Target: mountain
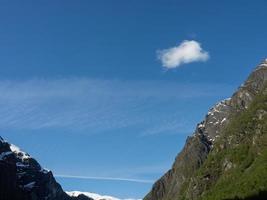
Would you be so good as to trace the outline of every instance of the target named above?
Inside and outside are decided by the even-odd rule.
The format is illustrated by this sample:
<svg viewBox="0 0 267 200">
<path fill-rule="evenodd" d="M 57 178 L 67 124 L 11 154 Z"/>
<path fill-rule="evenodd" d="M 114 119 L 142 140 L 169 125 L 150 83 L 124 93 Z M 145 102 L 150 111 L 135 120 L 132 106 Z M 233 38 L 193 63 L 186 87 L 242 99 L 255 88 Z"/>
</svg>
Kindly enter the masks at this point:
<svg viewBox="0 0 267 200">
<path fill-rule="evenodd" d="M 84 195 L 91 198 L 95 200 L 138 200 L 138 199 L 119 199 L 115 197 L 109 196 L 103 196 L 98 194 L 86 192 L 74 191 L 70 191 L 72 192 L 66 192 L 69 196 L 76 197 L 80 195 Z M 140 198 L 139 200 L 142 200 Z"/>
<path fill-rule="evenodd" d="M 221 101 L 209 110 L 203 121 L 198 124 L 192 136 L 188 137 L 185 145 L 183 149 L 177 156 L 171 169 L 154 184 L 151 191 L 146 195 L 145 200 L 236 200 L 267 199 L 267 59 L 254 70 L 242 86 L 233 94 L 231 98 Z M 0 200 L 120 200 L 114 197 L 104 196 L 83 192 L 65 192 L 62 188 L 56 181 L 51 171 L 45 169 L 33 158 L 28 154 L 22 151 L 14 145 L 9 143 L 0 137 Z"/>
<path fill-rule="evenodd" d="M 95 200 L 82 194 L 71 196 L 64 192 L 60 185 L 58 184 L 53 176 L 52 172 L 46 169 L 42 168 L 38 162 L 28 154 L 20 150 L 16 145 L 10 144 L 0 137 L 0 199 L 3 200 Z"/>
<path fill-rule="evenodd" d="M 86 192 L 74 191 L 70 191 L 72 192 L 66 192 L 69 196 L 76 197 L 80 195 L 84 195 L 95 200 L 121 200 L 119 199 L 114 197 L 108 196 L 102 196 L 98 194 Z"/>
<path fill-rule="evenodd" d="M 197 200 L 248 199 L 267 199 L 267 60 L 265 60 L 251 73 L 243 85 L 233 94 L 231 98 L 221 101 L 209 110 L 203 121 L 198 124 L 192 136 L 187 138 L 185 146 L 177 156 L 171 169 L 165 174 L 153 185 L 152 189 L 143 200 Z"/>
<path fill-rule="evenodd" d="M 23 151 L 18 147 L 5 141 L 1 136 L 0 139 L 0 200 L 123 200 L 114 197 L 108 196 L 104 196 L 94 193 L 74 191 L 70 192 L 65 192 L 61 187 L 56 181 L 51 171 L 43 168 L 41 166 L 38 162 L 27 153 Z M 125 200 L 138 200 L 136 199 L 122 199 Z"/>
</svg>

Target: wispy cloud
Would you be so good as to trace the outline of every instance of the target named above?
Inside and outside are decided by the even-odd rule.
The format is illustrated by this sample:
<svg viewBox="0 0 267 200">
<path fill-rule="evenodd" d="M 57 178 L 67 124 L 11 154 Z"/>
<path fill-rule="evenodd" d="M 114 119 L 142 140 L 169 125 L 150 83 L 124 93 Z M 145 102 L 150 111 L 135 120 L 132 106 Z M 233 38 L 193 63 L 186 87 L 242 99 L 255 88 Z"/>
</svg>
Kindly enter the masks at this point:
<svg viewBox="0 0 267 200">
<path fill-rule="evenodd" d="M 96 180 L 100 180 L 117 181 L 123 181 L 130 182 L 145 183 L 150 184 L 154 182 L 155 182 L 155 180 L 139 179 L 126 178 L 118 177 L 103 177 L 87 176 L 80 176 L 74 175 L 58 174 L 53 175 L 58 178 L 64 178 L 81 179 Z"/>
<path fill-rule="evenodd" d="M 144 130 L 143 132 L 142 130 L 141 136 L 146 136 L 158 134 L 164 133 L 173 134 L 178 133 L 176 132 L 181 131 L 184 133 L 191 133 L 189 132 L 193 130 L 188 127 L 190 127 L 189 123 L 182 119 L 177 116 L 177 118 L 173 118 L 176 116 L 172 116 L 173 119 L 163 119 L 161 123 L 152 125 Z"/>
<path fill-rule="evenodd" d="M 0 129 L 31 130 L 50 128 L 59 128 L 69 130 L 89 130 L 86 132 L 95 133 L 102 132 L 108 130 L 122 129 L 128 127 L 140 127 L 147 132 L 148 135 L 176 129 L 184 124 L 180 121 L 178 121 L 180 113 L 179 109 L 175 109 L 178 104 L 179 100 L 185 100 L 194 98 L 203 98 L 213 96 L 220 96 L 223 90 L 228 90 L 230 86 L 220 85 L 198 84 L 199 85 L 185 84 L 178 84 L 174 82 L 154 81 L 132 81 L 110 80 L 100 80 L 84 78 L 71 78 L 65 79 L 48 80 L 38 79 L 24 81 L 0 81 Z M 151 125 L 160 124 L 160 128 Z"/>
<path fill-rule="evenodd" d="M 201 44 L 199 42 L 192 40 L 191 41 L 185 40 L 180 45 L 166 49 L 158 51 L 158 58 L 161 60 L 163 67 L 170 69 L 172 68 L 176 68 L 183 64 L 200 61 L 205 61 L 209 59 L 209 53 L 205 51 L 201 48 Z"/>
</svg>

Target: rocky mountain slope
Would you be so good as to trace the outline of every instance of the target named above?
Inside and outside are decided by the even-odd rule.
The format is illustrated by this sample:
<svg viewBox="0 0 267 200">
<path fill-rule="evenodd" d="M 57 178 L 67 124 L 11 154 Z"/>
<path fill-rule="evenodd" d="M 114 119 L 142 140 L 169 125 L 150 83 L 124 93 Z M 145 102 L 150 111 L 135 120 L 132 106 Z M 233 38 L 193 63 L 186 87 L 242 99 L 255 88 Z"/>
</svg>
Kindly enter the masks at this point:
<svg viewBox="0 0 267 200">
<path fill-rule="evenodd" d="M 198 124 L 195 131 L 192 136 L 188 138 L 183 149 L 177 156 L 171 169 L 153 185 L 151 192 L 143 200 L 170 200 L 191 199 L 189 200 L 206 199 L 214 200 L 225 199 L 267 199 L 266 190 L 267 192 L 267 59 L 254 70 L 242 86 L 233 94 L 231 98 L 224 100 L 215 105 L 207 114 L 202 122 Z"/>
<path fill-rule="evenodd" d="M 22 151 L 14 145 L 10 144 L 4 140 L 0 136 L 0 199 L 3 200 L 94 200 L 82 194 L 72 197 L 65 193 L 57 182 L 53 176 L 52 172 L 41 167 L 38 162 L 34 159 L 28 154 Z"/>
<path fill-rule="evenodd" d="M 85 192 L 76 191 L 72 191 L 70 192 L 66 192 L 69 196 L 74 197 L 78 197 L 80 195 L 84 195 L 91 198 L 95 200 L 119 200 L 119 199 L 114 197 L 108 196 L 104 196 L 93 193 Z"/>
<path fill-rule="evenodd" d="M 14 145 L 9 143 L 0 137 L 0 200 L 122 200 L 115 197 L 109 196 L 105 196 L 93 193 L 85 192 L 74 191 L 70 192 L 65 192 L 61 187 L 56 181 L 51 171 L 46 169 L 42 168 L 38 162 L 28 154 L 24 152 L 18 147 Z M 135 199 L 123 199 L 126 200 L 137 200 Z"/>
<path fill-rule="evenodd" d="M 241 87 L 233 94 L 231 98 L 221 101 L 209 110 L 203 121 L 198 124 L 195 131 L 192 136 L 188 138 L 183 149 L 177 156 L 171 169 L 153 185 L 151 192 L 143 200 L 202 200 L 243 199 L 247 200 L 254 199 L 267 199 L 267 59 L 252 72 L 252 73 Z M 91 193 L 73 192 L 66 193 L 56 181 L 51 171 L 42 168 L 38 162 L 28 154 L 22 151 L 14 145 L 10 144 L 0 137 L 0 200 L 101 200 L 115 199 L 117 198 L 97 195 Z"/>
</svg>

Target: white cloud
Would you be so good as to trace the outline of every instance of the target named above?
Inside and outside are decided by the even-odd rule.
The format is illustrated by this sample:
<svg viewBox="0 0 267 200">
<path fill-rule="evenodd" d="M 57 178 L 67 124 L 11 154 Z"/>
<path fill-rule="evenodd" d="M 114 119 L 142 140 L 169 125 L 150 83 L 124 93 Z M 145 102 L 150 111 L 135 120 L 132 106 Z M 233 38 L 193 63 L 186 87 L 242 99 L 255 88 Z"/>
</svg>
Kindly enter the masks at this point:
<svg viewBox="0 0 267 200">
<path fill-rule="evenodd" d="M 205 61 L 209 59 L 209 53 L 205 51 L 201 48 L 201 44 L 196 41 L 192 40 L 191 41 L 185 40 L 178 46 L 173 47 L 171 48 L 158 51 L 158 58 L 161 60 L 163 67 L 170 69 L 172 68 L 176 68 L 183 64 L 200 61 Z"/>
</svg>

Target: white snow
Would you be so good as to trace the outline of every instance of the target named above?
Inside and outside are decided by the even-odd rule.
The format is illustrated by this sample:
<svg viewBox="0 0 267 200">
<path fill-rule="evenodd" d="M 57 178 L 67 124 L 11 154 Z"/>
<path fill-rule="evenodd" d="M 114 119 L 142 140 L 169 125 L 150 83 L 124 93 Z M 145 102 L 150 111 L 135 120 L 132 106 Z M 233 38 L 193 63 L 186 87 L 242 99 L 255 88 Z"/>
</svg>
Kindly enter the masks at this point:
<svg viewBox="0 0 267 200">
<path fill-rule="evenodd" d="M 71 192 L 66 192 L 69 196 L 76 197 L 80 195 L 81 194 L 82 194 L 86 196 L 95 200 L 142 200 L 140 199 L 134 199 L 130 198 L 126 199 L 120 199 L 115 197 L 109 196 L 104 195 L 104 196 L 98 194 L 87 192 L 73 191 L 69 191 Z"/>
<path fill-rule="evenodd" d="M 245 92 L 245 95 L 248 97 L 250 97 L 250 94 L 247 92 Z"/>
<path fill-rule="evenodd" d="M 45 174 L 46 174 L 51 171 L 45 168 L 41 168 L 40 171 L 41 172 Z"/>
<path fill-rule="evenodd" d="M 13 153 L 10 151 L 6 152 L 2 152 L 0 155 L 0 160 L 2 160 L 7 156 Z"/>
<path fill-rule="evenodd" d="M 17 162 L 16 165 L 17 167 L 26 168 L 30 166 L 28 164 L 24 164 L 20 162 Z"/>
<path fill-rule="evenodd" d="M 31 182 L 29 183 L 25 185 L 24 184 L 24 188 L 31 189 L 34 187 L 35 183 L 36 182 Z"/>
<path fill-rule="evenodd" d="M 265 59 L 259 66 L 263 67 L 267 67 L 267 59 Z M 256 70 L 256 71 L 261 68 L 257 67 Z"/>
<path fill-rule="evenodd" d="M 211 108 L 207 114 L 213 116 L 211 115 L 215 115 L 214 114 L 212 110 Z"/>
<path fill-rule="evenodd" d="M 10 148 L 12 152 L 16 155 L 17 158 L 20 159 L 20 162 L 17 162 L 16 165 L 18 167 L 26 168 L 30 166 L 28 164 L 24 164 L 24 161 L 30 158 L 31 158 L 29 154 L 21 150 L 20 148 L 13 144 L 10 144 Z M 40 172 L 44 173 L 45 174 L 49 172 L 51 170 L 46 169 L 41 167 Z"/>
<path fill-rule="evenodd" d="M 202 124 L 202 123 L 198 125 L 198 128 L 204 128 L 205 127 L 204 124 Z"/>
<path fill-rule="evenodd" d="M 213 116 L 214 114 L 219 112 L 223 112 L 222 107 L 226 107 L 227 105 L 227 101 L 228 103 L 231 99 L 232 98 L 228 98 L 224 100 L 223 100 L 216 104 L 209 110 L 208 114 L 209 116 Z"/>
<path fill-rule="evenodd" d="M 223 118 L 221 122 L 221 124 L 226 121 L 226 118 Z"/>
<path fill-rule="evenodd" d="M 72 192 L 65 192 L 70 196 L 76 197 L 79 196 L 81 194 L 82 194 L 89 197 L 94 199 L 95 200 L 103 200 L 101 199 L 110 200 L 119 200 L 119 199 L 114 197 L 108 196 L 102 196 L 98 194 L 86 192 L 74 191 L 70 191 Z"/>
<path fill-rule="evenodd" d="M 12 144 L 10 144 L 10 148 L 12 152 L 16 154 L 17 157 L 23 160 L 31 158 L 30 157 L 30 155 L 26 153 L 21 150 L 20 149 L 20 148 Z"/>
</svg>

